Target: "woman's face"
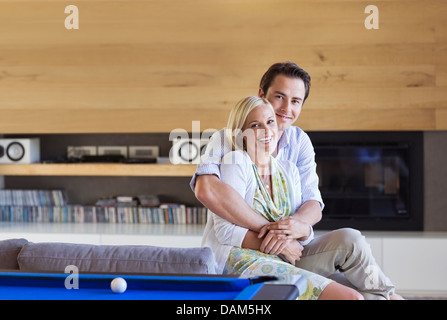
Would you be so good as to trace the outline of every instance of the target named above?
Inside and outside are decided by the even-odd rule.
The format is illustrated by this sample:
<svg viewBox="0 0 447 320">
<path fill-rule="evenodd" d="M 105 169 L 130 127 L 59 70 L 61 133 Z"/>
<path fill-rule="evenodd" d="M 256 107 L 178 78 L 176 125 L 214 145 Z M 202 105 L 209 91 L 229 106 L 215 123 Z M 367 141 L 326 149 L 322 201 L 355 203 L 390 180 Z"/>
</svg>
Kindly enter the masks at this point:
<svg viewBox="0 0 447 320">
<path fill-rule="evenodd" d="M 261 105 L 252 110 L 247 117 L 242 129 L 243 131 L 244 140 L 246 147 L 248 153 L 252 159 L 260 157 L 264 158 L 270 156 L 275 151 L 277 144 L 278 129 L 275 115 L 270 106 L 266 105 Z"/>
</svg>

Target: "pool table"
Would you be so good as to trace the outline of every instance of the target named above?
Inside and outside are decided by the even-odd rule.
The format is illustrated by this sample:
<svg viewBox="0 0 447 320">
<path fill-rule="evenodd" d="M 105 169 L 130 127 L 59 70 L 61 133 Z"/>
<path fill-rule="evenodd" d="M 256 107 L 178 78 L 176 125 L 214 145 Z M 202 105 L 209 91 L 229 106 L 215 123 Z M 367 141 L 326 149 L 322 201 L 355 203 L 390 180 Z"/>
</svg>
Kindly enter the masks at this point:
<svg viewBox="0 0 447 320">
<path fill-rule="evenodd" d="M 0 272 L 0 299 L 15 300 L 286 300 L 295 299 L 299 294 L 298 286 L 294 284 L 279 283 L 272 277 L 239 278 L 222 276 L 192 276 L 154 275 L 126 275 L 104 274 L 73 274 Z M 119 276 L 127 281 L 127 290 L 123 293 L 114 293 L 111 289 L 111 281 Z"/>
</svg>

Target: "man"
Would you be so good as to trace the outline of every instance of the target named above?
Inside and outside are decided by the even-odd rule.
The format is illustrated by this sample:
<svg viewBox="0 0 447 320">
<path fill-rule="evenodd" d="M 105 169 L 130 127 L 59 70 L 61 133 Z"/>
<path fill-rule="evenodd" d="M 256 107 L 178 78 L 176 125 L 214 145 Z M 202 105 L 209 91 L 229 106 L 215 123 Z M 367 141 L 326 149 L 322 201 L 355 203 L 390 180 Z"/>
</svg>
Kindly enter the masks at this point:
<svg viewBox="0 0 447 320">
<path fill-rule="evenodd" d="M 295 163 L 299 171 L 304 204 L 291 216 L 276 222 L 270 223 L 251 209 L 238 193 L 220 180 L 219 164 L 222 156 L 231 150 L 231 146 L 225 141 L 223 130 L 214 134 L 191 182 L 191 186 L 198 200 L 214 213 L 239 226 L 258 233 L 264 238 L 260 250 L 266 253 L 276 251 L 278 240 L 285 237 L 302 241 L 314 235 L 312 227 L 321 219 L 324 206 L 318 186 L 318 177 L 316 173 L 315 153 L 309 137 L 304 131 L 292 124 L 298 119 L 305 101 L 309 95 L 311 79 L 307 72 L 291 62 L 273 64 L 262 77 L 258 95 L 270 101 L 275 111 L 279 134 L 278 146 L 274 156 Z M 333 231 L 316 238 L 304 247 L 295 245 L 295 266 L 329 277 L 338 270 L 342 272 L 355 288 L 367 298 L 377 299 L 382 298 L 401 298 L 394 293 L 394 286 L 384 274 L 374 260 L 369 247 L 361 233 L 356 230 L 346 228 Z"/>
</svg>

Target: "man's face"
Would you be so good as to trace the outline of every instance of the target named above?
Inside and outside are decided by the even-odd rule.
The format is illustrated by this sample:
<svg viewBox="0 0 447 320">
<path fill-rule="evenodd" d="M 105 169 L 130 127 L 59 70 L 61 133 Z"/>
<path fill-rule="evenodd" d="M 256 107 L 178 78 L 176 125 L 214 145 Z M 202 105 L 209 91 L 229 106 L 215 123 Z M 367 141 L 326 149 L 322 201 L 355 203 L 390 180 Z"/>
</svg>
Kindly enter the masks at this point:
<svg viewBox="0 0 447 320">
<path fill-rule="evenodd" d="M 279 75 L 274 78 L 271 85 L 265 94 L 260 88 L 259 93 L 259 97 L 264 97 L 270 101 L 273 106 L 276 116 L 279 131 L 284 131 L 297 120 L 300 114 L 305 94 L 305 86 L 303 80 L 296 78 L 291 78 L 283 75 Z"/>
</svg>

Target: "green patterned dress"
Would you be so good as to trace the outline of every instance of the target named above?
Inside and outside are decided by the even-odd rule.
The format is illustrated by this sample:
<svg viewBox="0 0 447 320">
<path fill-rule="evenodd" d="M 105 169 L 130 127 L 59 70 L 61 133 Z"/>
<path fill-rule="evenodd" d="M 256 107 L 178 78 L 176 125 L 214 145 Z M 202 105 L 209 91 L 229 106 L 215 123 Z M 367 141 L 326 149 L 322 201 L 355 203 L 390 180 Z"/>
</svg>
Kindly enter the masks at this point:
<svg viewBox="0 0 447 320">
<path fill-rule="evenodd" d="M 307 278 L 307 290 L 300 295 L 299 299 L 308 300 L 316 300 L 321 293 L 331 280 L 306 270 L 300 269 L 285 261 L 275 255 L 266 254 L 256 250 L 234 247 L 231 250 L 224 269 L 224 274 L 235 274 L 247 276 L 273 275 L 277 276 L 289 274 L 297 274 Z M 257 183 L 257 188 L 255 192 L 253 207 L 255 211 L 271 222 L 278 220 L 293 213 L 294 208 L 290 201 L 288 185 L 283 173 L 280 169 L 276 159 L 271 156 L 272 192 L 272 198 L 270 195 L 267 188 L 262 180 L 255 164 L 252 165 Z"/>
</svg>

